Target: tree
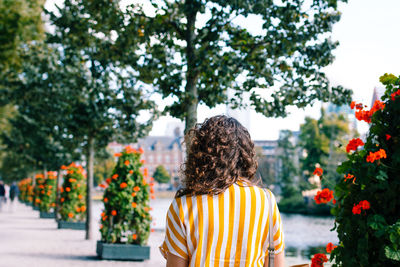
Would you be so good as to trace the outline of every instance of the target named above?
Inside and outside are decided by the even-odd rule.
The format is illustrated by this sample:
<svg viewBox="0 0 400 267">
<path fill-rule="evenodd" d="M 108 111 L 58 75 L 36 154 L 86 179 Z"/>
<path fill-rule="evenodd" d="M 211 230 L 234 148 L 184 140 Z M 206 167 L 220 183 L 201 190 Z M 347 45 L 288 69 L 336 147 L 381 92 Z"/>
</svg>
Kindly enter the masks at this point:
<svg viewBox="0 0 400 267">
<path fill-rule="evenodd" d="M 165 1 L 149 1 L 153 9 L 152 13 L 137 5 L 131 5 L 127 7 L 125 15 L 130 19 L 121 34 L 127 40 L 138 39 L 142 44 L 131 57 L 125 57 L 133 68 L 140 72 L 139 80 L 151 85 L 165 97 L 173 96 L 175 102 L 164 110 L 171 115 L 186 120 L 186 131 L 196 123 L 198 104 L 202 103 L 210 107 L 223 103 L 230 103 L 235 107 L 242 105 L 242 92 L 250 92 L 250 103 L 256 111 L 270 117 L 285 116 L 287 106 L 305 107 L 317 100 L 345 103 L 350 100 L 351 91 L 338 86 L 330 88 L 329 82 L 321 69 L 333 61 L 332 51 L 339 44 L 328 37 L 334 23 L 340 20 L 340 13 L 337 9 L 337 4 L 347 0 L 285 1 L 278 4 L 272 1 L 221 1 L 217 0 L 207 1 L 192 0 L 180 1 Z M 256 33 L 238 22 L 243 18 L 256 17 L 261 19 L 256 21 L 262 26 L 262 32 Z M 233 90 L 234 97 L 228 98 L 227 90 Z"/>
<path fill-rule="evenodd" d="M 44 25 L 41 17 L 45 0 L 0 0 L 0 25 L 3 25 L 0 29 L 0 77 L 2 77 L 8 71 L 10 66 L 14 67 L 21 64 L 21 59 L 19 56 L 19 51 L 22 46 L 33 40 L 41 40 L 44 36 Z"/>
<path fill-rule="evenodd" d="M 171 178 L 168 172 L 163 165 L 158 165 L 153 175 L 153 178 L 159 183 L 169 183 L 171 179 Z"/>
<path fill-rule="evenodd" d="M 294 179 L 297 175 L 298 168 L 295 164 L 295 156 L 296 148 L 293 142 L 293 133 L 289 130 L 282 130 L 280 134 L 278 142 L 278 149 L 281 151 L 278 155 L 279 167 L 280 167 L 279 174 L 279 180 L 281 185 L 282 191 L 282 198 L 289 198 L 295 194 L 299 193 L 298 188 L 295 184 L 295 179 Z"/>
<path fill-rule="evenodd" d="M 102 149 L 112 141 L 127 143 L 133 142 L 148 133 L 151 128 L 152 122 L 158 115 L 155 104 L 147 99 L 146 91 L 136 81 L 134 71 L 122 64 L 122 59 L 125 54 L 121 47 L 117 47 L 116 43 L 122 42 L 126 45 L 130 44 L 129 38 L 126 42 L 118 37 L 118 33 L 123 27 L 123 21 L 117 1 L 74 1 L 66 0 L 63 7 L 54 12 L 47 11 L 50 17 L 50 22 L 55 28 L 54 34 L 49 34 L 49 42 L 60 45 L 64 54 L 62 61 L 64 67 L 73 71 L 67 86 L 68 90 L 65 100 L 69 108 L 64 114 L 69 133 L 77 139 L 81 140 L 85 152 L 87 175 L 87 204 L 86 239 L 92 239 L 91 222 L 91 192 L 94 180 L 93 175 L 94 151 Z M 143 118 L 142 114 L 146 112 L 147 118 Z"/>
</svg>

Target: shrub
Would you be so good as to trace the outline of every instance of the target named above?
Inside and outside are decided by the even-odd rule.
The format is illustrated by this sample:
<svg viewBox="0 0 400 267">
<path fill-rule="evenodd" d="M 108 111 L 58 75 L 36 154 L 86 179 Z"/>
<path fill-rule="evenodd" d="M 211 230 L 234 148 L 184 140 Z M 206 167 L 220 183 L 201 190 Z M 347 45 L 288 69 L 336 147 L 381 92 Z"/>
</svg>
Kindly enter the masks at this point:
<svg viewBox="0 0 400 267">
<path fill-rule="evenodd" d="M 379 79 L 386 87 L 386 92 L 382 98 L 384 102 L 377 100 L 369 111 L 363 105 L 352 102 L 351 107 L 356 109 L 356 118 L 370 123 L 370 128 L 365 144 L 356 139 L 351 140 L 348 146 L 348 159 L 337 170 L 345 177 L 335 186 L 335 194 L 337 198 L 337 205 L 331 210 L 336 218 L 336 228 L 340 243 L 332 252 L 331 260 L 335 260 L 335 266 L 400 266 L 400 199 L 398 195 L 400 191 L 400 88 L 400 77 L 386 74 Z"/>
<path fill-rule="evenodd" d="M 62 221 L 70 221 L 74 222 L 79 221 L 84 221 L 86 214 L 86 184 L 84 172 L 82 166 L 72 163 L 68 166 L 62 166 L 61 168 L 67 172 L 64 178 L 63 184 L 60 190 L 60 213 Z"/>
<path fill-rule="evenodd" d="M 168 183 L 170 182 L 171 178 L 168 172 L 163 165 L 158 165 L 153 175 L 154 179 L 159 183 Z"/>
<path fill-rule="evenodd" d="M 138 244 L 142 245 L 146 244 L 150 231 L 151 218 L 149 213 L 150 209 L 149 204 L 150 195 L 153 199 L 152 190 L 153 183 L 148 181 L 148 170 L 141 168 L 144 161 L 140 159 L 143 150 L 136 151 L 128 145 L 122 152 L 114 155 L 119 158 L 111 177 L 106 179 L 105 184 L 99 185 L 106 188 L 103 198 L 104 209 L 101 215 L 101 224 L 100 228 L 101 236 L 101 241 L 107 243 L 117 243 Z"/>
<path fill-rule="evenodd" d="M 48 172 L 47 175 L 47 179 L 44 180 L 43 187 L 41 194 L 40 211 L 45 212 L 49 212 L 53 210 L 56 205 L 55 203 L 56 195 L 56 178 L 57 173 L 55 172 Z"/>
</svg>

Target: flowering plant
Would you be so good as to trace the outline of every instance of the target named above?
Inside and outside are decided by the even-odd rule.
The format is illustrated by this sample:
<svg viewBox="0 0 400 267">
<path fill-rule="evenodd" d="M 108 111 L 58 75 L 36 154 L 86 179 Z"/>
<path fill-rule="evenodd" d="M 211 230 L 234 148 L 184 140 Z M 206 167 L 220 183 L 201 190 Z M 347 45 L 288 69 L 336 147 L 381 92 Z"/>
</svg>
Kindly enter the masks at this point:
<svg viewBox="0 0 400 267">
<path fill-rule="evenodd" d="M 344 174 L 344 178 L 335 186 L 335 195 L 337 199 L 337 205 L 331 210 L 335 216 L 335 228 L 339 236 L 340 244 L 332 252 L 331 260 L 335 261 L 334 266 L 395 266 L 400 264 L 400 199 L 397 194 L 400 190 L 400 126 L 400 88 L 400 78 L 390 74 L 386 74 L 379 79 L 387 88 L 385 94 L 382 98 L 384 102 L 377 99 L 370 110 L 364 110 L 365 106 L 352 102 L 351 107 L 356 109 L 356 117 L 370 124 L 370 129 L 365 143 L 360 139 L 354 139 L 347 145 L 348 159 L 338 168 L 338 172 Z M 360 146 L 364 146 L 363 149 L 356 149 Z"/>
<path fill-rule="evenodd" d="M 48 172 L 47 175 L 47 179 L 45 179 L 42 185 L 42 188 L 40 196 L 41 201 L 39 207 L 40 207 L 40 211 L 45 212 L 50 212 L 55 207 L 56 189 L 56 177 L 57 173 L 55 172 Z"/>
<path fill-rule="evenodd" d="M 22 202 L 27 203 L 31 203 L 33 199 L 33 192 L 32 179 L 30 178 L 25 178 L 18 183 L 19 191 L 20 191 L 19 198 Z"/>
<path fill-rule="evenodd" d="M 61 169 L 66 170 L 66 174 L 64 177 L 64 181 L 62 186 L 60 190 L 60 213 L 62 221 L 84 221 L 86 214 L 86 177 L 83 170 L 82 166 L 72 163 L 68 166 L 62 166 Z"/>
<path fill-rule="evenodd" d="M 42 174 L 39 174 L 35 175 L 35 184 L 33 190 L 33 205 L 36 207 L 40 207 L 41 199 L 41 195 L 44 194 L 44 175 Z"/>
<path fill-rule="evenodd" d="M 142 168 L 144 161 L 140 159 L 143 149 L 136 150 L 128 146 L 120 153 L 115 154 L 118 158 L 117 164 L 112 173 L 112 177 L 106 179 L 105 183 L 100 186 L 106 189 L 103 197 L 104 209 L 101 215 L 101 224 L 100 228 L 101 236 L 101 241 L 107 243 L 117 243 L 138 244 L 142 245 L 146 244 L 150 231 L 151 218 L 149 212 L 150 211 L 149 202 L 150 197 L 153 197 L 153 182 L 148 180 L 148 170 Z"/>
</svg>

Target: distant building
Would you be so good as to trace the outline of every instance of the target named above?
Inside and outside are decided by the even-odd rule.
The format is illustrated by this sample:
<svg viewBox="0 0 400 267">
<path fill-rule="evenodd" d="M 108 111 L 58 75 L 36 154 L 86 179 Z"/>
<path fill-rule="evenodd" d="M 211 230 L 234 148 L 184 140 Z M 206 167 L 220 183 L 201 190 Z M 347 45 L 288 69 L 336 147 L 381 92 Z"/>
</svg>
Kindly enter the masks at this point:
<svg viewBox="0 0 400 267">
<path fill-rule="evenodd" d="M 144 138 L 138 140 L 138 142 L 134 144 L 129 144 L 135 148 L 143 148 L 144 152 L 142 157 L 145 161 L 144 167 L 148 168 L 149 172 L 149 175 L 153 175 L 157 166 L 162 165 L 166 168 L 171 177 L 171 183 L 174 183 L 177 179 L 181 166 L 184 161 L 185 151 L 182 146 L 183 136 L 181 136 L 180 131 L 176 130 L 175 132 L 175 136 L 148 136 Z M 122 151 L 126 145 L 124 145 L 113 142 L 114 143 L 110 143 L 108 147 L 115 153 Z"/>
<path fill-rule="evenodd" d="M 372 97 L 371 106 L 371 108 L 376 100 L 381 100 L 381 99 L 384 94 L 386 89 L 383 87 L 375 87 L 373 93 Z"/>
</svg>

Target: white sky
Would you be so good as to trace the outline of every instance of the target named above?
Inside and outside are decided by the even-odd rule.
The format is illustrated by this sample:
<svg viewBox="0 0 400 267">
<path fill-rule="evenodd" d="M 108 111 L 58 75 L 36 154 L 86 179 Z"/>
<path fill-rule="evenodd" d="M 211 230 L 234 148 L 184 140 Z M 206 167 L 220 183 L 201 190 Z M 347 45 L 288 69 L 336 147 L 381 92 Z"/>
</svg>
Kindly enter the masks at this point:
<svg viewBox="0 0 400 267">
<path fill-rule="evenodd" d="M 400 52 L 398 48 L 400 43 L 400 35 L 398 31 L 399 26 L 400 0 L 349 0 L 349 3 L 340 5 L 340 10 L 342 14 L 341 20 L 333 27 L 332 39 L 340 42 L 339 46 L 334 52 L 336 59 L 333 64 L 326 68 L 326 73 L 333 85 L 339 84 L 353 90 L 353 99 L 370 105 L 373 90 L 374 86 L 380 86 L 379 78 L 384 72 L 400 75 Z M 301 110 L 294 108 L 288 108 L 292 112 L 285 119 L 269 119 L 250 110 L 250 122 L 244 123 L 250 126 L 250 133 L 253 139 L 276 139 L 281 129 L 299 130 L 299 126 L 303 122 L 305 116 L 319 117 L 320 103 L 316 103 L 311 107 Z M 156 121 L 150 135 L 164 135 L 168 125 L 175 124 L 179 121 L 170 117 L 164 117 Z M 202 121 L 208 117 L 226 112 L 225 106 L 220 106 L 211 110 L 201 105 L 198 111 L 198 121 Z M 362 133 L 368 128 L 365 124 L 361 123 L 359 129 Z M 63 0 L 48 0 L 47 6 L 53 2 L 59 3 Z M 164 103 L 161 98 L 157 98 L 161 107 Z"/>
</svg>

